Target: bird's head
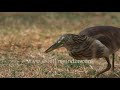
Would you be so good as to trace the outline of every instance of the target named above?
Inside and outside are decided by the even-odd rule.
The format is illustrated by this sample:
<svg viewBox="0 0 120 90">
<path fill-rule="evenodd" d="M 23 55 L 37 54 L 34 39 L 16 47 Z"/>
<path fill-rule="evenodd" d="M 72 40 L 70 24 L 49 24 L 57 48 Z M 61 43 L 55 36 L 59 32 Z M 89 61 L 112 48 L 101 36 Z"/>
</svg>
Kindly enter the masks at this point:
<svg viewBox="0 0 120 90">
<path fill-rule="evenodd" d="M 45 51 L 45 53 L 47 53 L 61 47 L 67 47 L 71 45 L 73 45 L 73 47 L 76 43 L 80 42 L 84 42 L 82 41 L 86 38 L 85 37 L 84 35 L 78 36 L 80 35 L 69 34 L 65 34 L 61 36 L 60 36 L 56 42 Z"/>
</svg>

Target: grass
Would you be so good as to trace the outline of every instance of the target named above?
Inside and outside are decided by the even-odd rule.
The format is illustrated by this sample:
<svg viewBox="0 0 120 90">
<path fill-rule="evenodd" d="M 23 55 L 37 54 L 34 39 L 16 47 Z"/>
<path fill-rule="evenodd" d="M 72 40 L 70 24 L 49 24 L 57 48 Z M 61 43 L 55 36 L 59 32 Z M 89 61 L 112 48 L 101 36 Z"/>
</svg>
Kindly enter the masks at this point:
<svg viewBox="0 0 120 90">
<path fill-rule="evenodd" d="M 1 11 L 0 16 L 0 77 L 5 78 L 9 77 L 14 78 L 67 78 L 90 78 L 94 76 L 97 72 L 101 70 L 105 67 L 106 63 L 103 59 L 99 60 L 92 60 L 88 62 L 84 61 L 74 62 L 75 63 L 68 62 L 74 60 L 73 58 L 69 56 L 65 48 L 61 48 L 47 54 L 43 53 L 60 35 L 68 33 L 77 34 L 84 29 L 91 26 L 102 25 L 110 25 L 118 27 L 120 27 L 120 13 L 116 12 L 84 12 L 42 12 L 18 13 L 14 12 L 14 13 L 10 12 L 2 13 Z M 115 78 L 120 76 L 119 58 L 118 58 L 115 63 L 115 74 L 110 71 L 109 71 L 100 76 L 102 77 L 113 77 Z"/>
</svg>

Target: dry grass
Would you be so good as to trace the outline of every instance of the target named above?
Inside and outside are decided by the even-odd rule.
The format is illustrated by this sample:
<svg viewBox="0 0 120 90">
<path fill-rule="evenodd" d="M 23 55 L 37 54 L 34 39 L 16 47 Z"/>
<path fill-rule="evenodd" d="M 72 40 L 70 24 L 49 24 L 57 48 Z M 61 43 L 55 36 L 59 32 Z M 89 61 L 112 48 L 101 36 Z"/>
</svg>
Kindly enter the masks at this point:
<svg viewBox="0 0 120 90">
<path fill-rule="evenodd" d="M 61 48 L 52 52 L 45 54 L 44 51 L 61 35 L 67 33 L 72 33 L 77 34 L 82 30 L 85 28 L 92 26 L 99 25 L 110 25 L 119 27 L 120 25 L 120 13 L 108 13 L 106 12 L 102 13 L 96 12 L 98 13 L 87 13 L 89 12 L 83 13 L 72 12 L 68 13 L 66 12 L 62 13 L 43 12 L 39 13 L 0 13 L 0 77 L 4 77 L 5 78 L 10 77 L 15 78 L 26 78 L 24 77 L 31 78 L 81 78 L 89 78 L 93 77 L 96 73 L 105 67 L 106 63 L 103 59 L 86 61 L 77 61 L 72 59 L 68 54 L 65 48 Z M 100 77 L 107 78 L 115 78 L 120 77 L 120 70 L 119 72 L 120 66 L 120 62 L 118 57 L 115 63 L 115 71 L 113 74 L 110 70 Z M 118 51 L 118 55 L 120 55 L 119 53 Z"/>
</svg>

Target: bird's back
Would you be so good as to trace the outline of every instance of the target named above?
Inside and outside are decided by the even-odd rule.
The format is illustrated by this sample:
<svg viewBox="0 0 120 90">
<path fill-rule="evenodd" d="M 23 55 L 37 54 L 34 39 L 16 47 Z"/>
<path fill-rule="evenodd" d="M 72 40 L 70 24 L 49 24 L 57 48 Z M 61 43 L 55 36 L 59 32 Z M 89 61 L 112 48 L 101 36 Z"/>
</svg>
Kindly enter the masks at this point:
<svg viewBox="0 0 120 90">
<path fill-rule="evenodd" d="M 86 35 L 90 37 L 94 38 L 102 42 L 105 46 L 109 48 L 111 52 L 113 52 L 117 51 L 120 47 L 120 28 L 115 27 L 111 26 L 97 26 L 93 27 L 87 28 L 79 33 L 79 35 Z"/>
</svg>

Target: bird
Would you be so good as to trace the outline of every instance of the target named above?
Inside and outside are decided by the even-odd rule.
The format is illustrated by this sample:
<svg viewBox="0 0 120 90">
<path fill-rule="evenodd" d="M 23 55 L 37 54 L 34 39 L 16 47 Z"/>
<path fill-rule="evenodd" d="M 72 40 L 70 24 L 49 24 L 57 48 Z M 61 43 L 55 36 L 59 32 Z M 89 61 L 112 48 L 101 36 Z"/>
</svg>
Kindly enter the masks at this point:
<svg viewBox="0 0 120 90">
<path fill-rule="evenodd" d="M 107 64 L 106 68 L 105 68 L 96 74 L 95 77 L 100 77 L 98 76 L 104 73 L 112 68 L 112 71 L 114 71 L 114 64 L 115 54 L 120 48 L 120 29 L 119 27 L 111 26 L 94 26 L 86 28 L 83 30 L 78 34 L 64 34 L 59 37 L 55 42 L 54 44 L 50 46 L 46 51 L 45 49 L 45 53 L 52 51 L 61 47 L 65 47 L 67 50 L 70 56 L 77 60 L 90 60 L 96 58 L 96 59 L 100 58 L 104 58 L 104 59 L 107 63 Z M 110 55 L 111 55 L 113 56 L 112 61 L 112 65 L 110 62 Z"/>
</svg>

